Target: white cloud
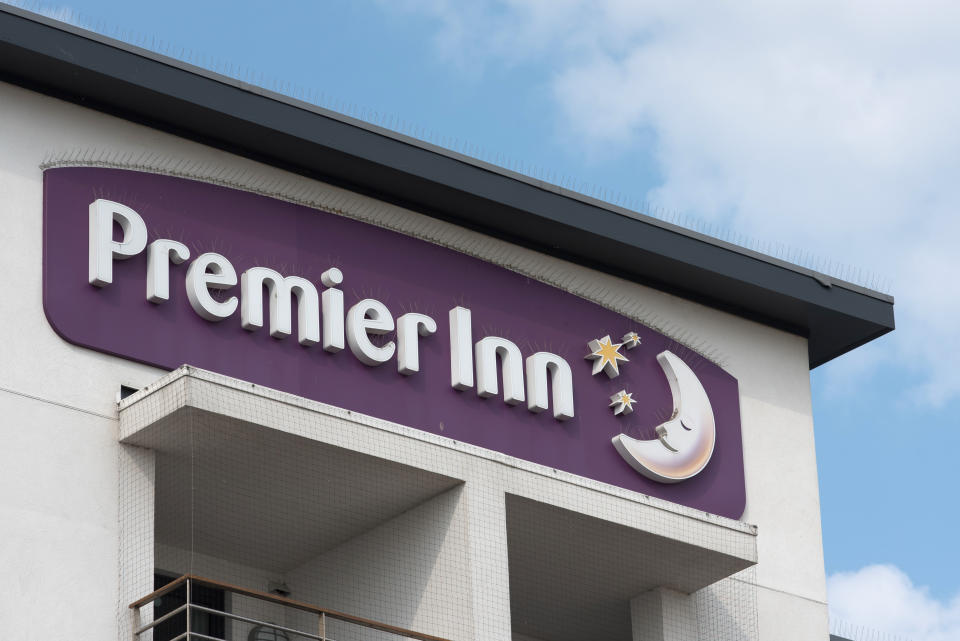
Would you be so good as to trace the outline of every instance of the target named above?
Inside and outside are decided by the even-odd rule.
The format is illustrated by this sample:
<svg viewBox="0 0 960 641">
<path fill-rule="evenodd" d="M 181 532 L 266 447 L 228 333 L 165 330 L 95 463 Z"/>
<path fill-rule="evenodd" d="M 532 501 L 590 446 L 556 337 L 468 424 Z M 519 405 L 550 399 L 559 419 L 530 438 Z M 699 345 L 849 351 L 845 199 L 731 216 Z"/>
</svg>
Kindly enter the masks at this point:
<svg viewBox="0 0 960 641">
<path fill-rule="evenodd" d="M 831 631 L 857 640 L 860 627 L 914 641 L 955 641 L 960 638 L 960 593 L 947 602 L 934 599 L 926 588 L 914 585 L 906 574 L 893 565 L 870 565 L 854 572 L 835 573 L 828 578 L 827 586 L 832 622 Z"/>
<path fill-rule="evenodd" d="M 438 44 L 447 55 L 472 65 L 535 62 L 547 69 L 558 114 L 558 131 L 578 145 L 608 154 L 640 143 L 642 132 L 653 131 L 663 183 L 646 197 L 656 204 L 723 223 L 757 237 L 783 242 L 891 277 L 897 300 L 898 332 L 880 347 L 867 347 L 857 363 L 829 365 L 826 373 L 841 384 L 871 367 L 903 368 L 914 375 L 909 397 L 936 407 L 960 397 L 960 370 L 943 354 L 960 354 L 960 250 L 960 108 L 960 42 L 955 33 L 960 3 L 932 0 L 901 2 L 801 0 L 767 3 L 640 2 L 632 0 L 504 0 L 484 4 L 434 0 L 406 0 L 406 8 L 426 12 L 438 20 Z"/>
</svg>

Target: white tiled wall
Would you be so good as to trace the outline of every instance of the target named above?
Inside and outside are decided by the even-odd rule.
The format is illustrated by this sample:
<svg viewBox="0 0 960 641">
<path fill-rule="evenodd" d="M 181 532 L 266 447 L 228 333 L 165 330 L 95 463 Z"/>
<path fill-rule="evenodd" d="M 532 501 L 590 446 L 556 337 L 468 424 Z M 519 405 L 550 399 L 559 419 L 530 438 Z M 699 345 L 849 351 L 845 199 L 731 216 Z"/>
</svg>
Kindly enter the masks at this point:
<svg viewBox="0 0 960 641">
<path fill-rule="evenodd" d="M 756 585 L 761 634 L 764 639 L 821 639 L 827 636 L 824 579 L 806 347 L 804 339 L 672 296 L 501 242 L 150 129 L 5 84 L 0 86 L 0 225 L 3 241 L 0 268 L 11 287 L 0 303 L 6 339 L 0 343 L 0 434 L 4 447 L 0 449 L 0 564 L 4 578 L 0 588 L 0 619 L 6 637 L 104 639 L 116 635 L 116 611 L 124 595 L 118 583 L 120 532 L 115 394 L 120 383 L 140 388 L 163 374 L 156 369 L 69 345 L 56 335 L 43 316 L 41 295 L 42 161 L 78 154 L 95 159 L 128 150 L 135 159 L 145 152 L 172 159 L 186 158 L 234 173 L 244 170 L 279 179 L 324 199 L 339 212 L 427 238 L 506 265 L 511 268 L 594 299 L 689 342 L 715 358 L 740 381 L 748 507 L 743 519 L 758 526 L 759 565 L 749 580 Z M 496 586 L 504 570 L 498 560 L 485 567 L 489 553 L 482 539 L 468 537 L 470 561 L 477 568 L 470 591 L 491 611 L 505 606 Z M 489 619 L 462 623 L 478 634 Z M 508 632 L 496 627 L 484 638 L 500 638 Z M 478 526 L 467 519 L 468 534 Z"/>
</svg>

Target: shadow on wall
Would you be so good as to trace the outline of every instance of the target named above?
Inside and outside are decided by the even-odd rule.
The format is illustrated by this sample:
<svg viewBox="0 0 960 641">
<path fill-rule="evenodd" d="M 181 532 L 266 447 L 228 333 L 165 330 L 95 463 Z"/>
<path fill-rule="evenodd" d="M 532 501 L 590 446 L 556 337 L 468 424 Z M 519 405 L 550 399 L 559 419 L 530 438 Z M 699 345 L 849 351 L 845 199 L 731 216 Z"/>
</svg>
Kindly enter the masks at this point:
<svg viewBox="0 0 960 641">
<path fill-rule="evenodd" d="M 263 569 L 214 556 L 163 545 L 156 547 L 157 567 L 173 574 L 192 573 L 257 589 L 284 583 L 292 599 L 393 625 L 459 641 L 473 638 L 470 610 L 470 570 L 468 561 L 466 515 L 462 486 L 456 486 L 284 573 Z M 316 634 L 318 630 L 318 617 L 314 614 L 233 594 L 228 597 L 227 610 L 240 615 Z M 395 638 L 388 634 L 330 619 L 326 633 L 339 641 L 377 641 Z M 234 621 L 228 624 L 231 639 L 243 641 L 249 637 L 251 625 Z"/>
<path fill-rule="evenodd" d="M 334 609 L 398 626 L 455 640 L 472 638 L 469 555 L 467 545 L 467 516 L 462 484 L 453 488 L 362 534 L 286 573 L 285 578 L 293 597 Z M 328 634 L 339 641 L 358 641 L 370 638 L 386 638 L 384 634 L 339 622 L 331 622 Z"/>
<path fill-rule="evenodd" d="M 137 434 L 138 444 L 156 452 L 156 483 L 143 491 L 155 492 L 153 569 L 177 576 L 187 573 L 267 593 L 276 584 L 285 584 L 291 599 L 396 626 L 460 641 L 473 638 L 466 507 L 460 480 L 195 408 L 180 409 Z M 318 616 L 232 593 L 225 605 L 233 613 L 318 634 Z M 356 626 L 331 621 L 327 634 L 341 641 L 362 638 Z M 233 622 L 227 631 L 228 638 L 245 641 L 251 625 Z M 362 637 L 388 638 L 370 629 Z"/>
</svg>

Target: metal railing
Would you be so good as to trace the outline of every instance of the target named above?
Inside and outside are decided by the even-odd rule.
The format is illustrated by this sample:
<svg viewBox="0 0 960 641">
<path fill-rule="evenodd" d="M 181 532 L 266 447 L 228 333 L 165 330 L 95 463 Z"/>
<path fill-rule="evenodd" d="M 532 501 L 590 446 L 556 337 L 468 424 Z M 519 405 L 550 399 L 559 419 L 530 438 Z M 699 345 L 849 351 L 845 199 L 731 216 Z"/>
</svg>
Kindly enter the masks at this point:
<svg viewBox="0 0 960 641">
<path fill-rule="evenodd" d="M 273 594 L 245 588 L 194 575 L 186 574 L 136 601 L 128 606 L 135 612 L 133 641 L 139 641 L 142 635 L 181 614 L 185 615 L 186 624 L 183 632 L 174 637 L 171 641 L 223 641 L 223 639 L 192 630 L 192 620 L 197 612 L 260 627 L 265 630 L 271 630 L 296 637 L 316 641 L 333 641 L 327 634 L 328 621 L 333 620 L 387 633 L 400 637 L 422 641 L 447 641 L 446 639 L 327 609 Z M 196 586 L 221 590 L 225 593 L 247 597 L 317 615 L 316 633 L 309 632 L 237 614 L 224 609 L 220 610 L 195 603 L 193 598 Z M 154 603 L 160 598 L 173 592 L 182 586 L 185 587 L 186 598 L 183 604 L 149 622 L 141 624 L 141 608 Z"/>
</svg>

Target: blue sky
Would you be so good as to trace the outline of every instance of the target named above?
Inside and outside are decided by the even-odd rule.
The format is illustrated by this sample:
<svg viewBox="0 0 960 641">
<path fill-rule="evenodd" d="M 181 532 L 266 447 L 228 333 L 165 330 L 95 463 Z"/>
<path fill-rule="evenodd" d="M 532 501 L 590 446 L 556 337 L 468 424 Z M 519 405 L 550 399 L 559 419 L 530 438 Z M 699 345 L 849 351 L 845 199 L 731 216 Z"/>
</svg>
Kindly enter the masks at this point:
<svg viewBox="0 0 960 641">
<path fill-rule="evenodd" d="M 603 190 L 712 229 L 807 253 L 803 262 L 885 288 L 897 297 L 898 331 L 813 372 L 814 405 L 827 571 L 839 596 L 871 590 L 874 604 L 909 594 L 930 608 L 924 629 L 846 601 L 839 606 L 844 617 L 871 617 L 888 631 L 921 639 L 948 638 L 960 618 L 956 454 L 960 449 L 960 329 L 960 260 L 954 245 L 960 231 L 960 46 L 955 35 L 957 3 L 920 0 L 904 5 L 854 1 L 840 5 L 814 0 L 747 9 L 747 2 L 692 3 L 613 0 L 508 0 L 470 3 L 440 0 L 400 0 L 377 2 L 189 2 L 137 3 L 116 0 L 71 0 L 65 3 L 25 4 L 131 41 L 158 39 L 196 64 L 227 63 L 322 94 L 325 105 L 392 115 L 461 150 L 467 142 L 487 157 L 576 179 L 588 191 Z"/>
</svg>

